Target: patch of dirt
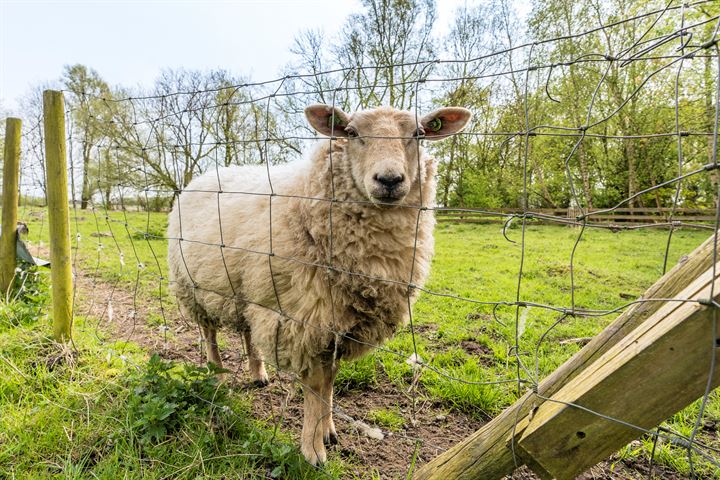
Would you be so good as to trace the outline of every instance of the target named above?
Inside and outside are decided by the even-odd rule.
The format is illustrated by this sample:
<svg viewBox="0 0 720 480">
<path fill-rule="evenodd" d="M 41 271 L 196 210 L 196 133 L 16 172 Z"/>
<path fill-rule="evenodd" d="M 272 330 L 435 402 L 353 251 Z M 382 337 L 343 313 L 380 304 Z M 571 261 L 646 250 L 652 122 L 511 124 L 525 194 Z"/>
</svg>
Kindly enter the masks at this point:
<svg viewBox="0 0 720 480">
<path fill-rule="evenodd" d="M 568 265 L 558 265 L 547 268 L 546 271 L 547 275 L 551 277 L 555 277 L 560 276 L 564 277 L 569 274 L 570 268 Z"/>
<path fill-rule="evenodd" d="M 466 319 L 471 320 L 485 320 L 492 321 L 493 319 L 492 315 L 484 313 L 474 312 L 476 313 L 470 313 L 466 315 Z"/>
<path fill-rule="evenodd" d="M 424 324 L 414 325 L 414 331 L 417 333 L 426 333 L 430 332 L 433 333 L 437 331 L 438 330 L 438 326 L 436 324 L 432 323 L 426 323 Z"/>
<path fill-rule="evenodd" d="M 466 340 L 462 340 L 460 344 L 461 348 L 468 354 L 476 358 L 479 362 L 481 364 L 488 367 L 495 364 L 495 359 L 493 350 L 487 346 L 477 342 L 476 339 L 468 339 Z"/>
<path fill-rule="evenodd" d="M 488 347 L 477 342 L 473 339 L 469 339 L 467 340 L 462 340 L 460 345 L 463 350 L 467 353 L 471 355 L 481 356 L 486 355 L 493 355 L 493 351 Z"/>
<path fill-rule="evenodd" d="M 339 444 L 328 448 L 329 455 L 337 454 L 357 467 L 355 474 L 359 476 L 366 475 L 370 469 L 376 469 L 384 479 L 405 478 L 412 458 L 417 454 L 417 465 L 423 464 L 449 448 L 479 428 L 484 422 L 463 414 L 449 413 L 430 399 L 421 391 L 409 392 L 400 390 L 383 377 L 374 388 L 358 391 L 350 391 L 334 397 L 335 408 L 355 420 L 363 421 L 373 427 L 377 427 L 367 417 L 372 410 L 390 409 L 403 417 L 405 423 L 399 431 L 392 432 L 381 428 L 385 438 L 381 440 L 372 439 L 362 434 L 349 421 L 339 419 L 339 415 L 335 414 L 335 422 L 338 430 Z M 298 439 L 302 428 L 302 393 L 290 383 L 287 374 L 272 379 L 270 385 L 254 393 L 255 404 L 254 409 L 255 415 L 270 422 L 275 422 L 280 415 L 284 416 L 283 428 Z"/>
<path fill-rule="evenodd" d="M 656 464 L 652 468 L 652 476 L 648 475 L 650 471 L 650 464 L 648 459 L 634 460 L 621 460 L 613 458 L 600 463 L 577 477 L 576 480 L 643 480 L 647 479 L 656 480 L 686 480 L 687 477 L 674 472 Z M 505 478 L 505 480 L 538 480 L 541 478 L 524 466 L 517 470 L 513 475 Z"/>
<path fill-rule="evenodd" d="M 351 422 L 336 415 L 335 421 L 339 436 L 339 444 L 328 448 L 329 456 L 338 455 L 354 466 L 356 475 L 364 476 L 374 469 L 385 479 L 405 478 L 412 459 L 416 456 L 416 468 L 462 440 L 482 426 L 484 421 L 446 408 L 429 398 L 420 387 L 412 391 L 401 390 L 382 375 L 374 388 L 337 394 L 334 401 L 338 410 L 355 420 L 363 421 L 375 427 L 366 417 L 371 410 L 390 409 L 400 414 L 406 422 L 396 433 L 383 430 L 384 440 L 376 440 L 360 434 Z M 132 292 L 90 276 L 79 270 L 76 277 L 77 290 L 76 313 L 96 319 L 94 324 L 86 323 L 84 328 L 96 329 L 98 334 L 109 332 L 114 340 L 132 341 L 166 359 L 199 363 L 205 358 L 198 327 L 180 316 L 177 310 L 161 310 L 159 302 L 146 302 Z M 271 424 L 278 423 L 298 441 L 302 427 L 303 405 L 301 390 L 291 374 L 270 371 L 270 385 L 258 389 L 252 385 L 245 363 L 244 343 L 240 335 L 224 329 L 219 338 L 225 368 L 232 372 L 229 379 L 231 388 L 240 394 L 250 394 L 253 398 L 253 412 L 256 418 Z M 649 468 L 647 461 L 631 462 L 611 460 L 596 466 L 578 478 L 583 480 L 598 479 L 628 479 L 645 478 Z M 493 355 L 492 350 L 474 340 L 463 340 L 460 346 L 469 354 L 481 356 Z M 524 467 L 506 479 L 519 480 L 540 478 Z M 683 478 L 656 465 L 654 471 L 658 478 L 673 480 Z M 437 324 L 416 325 L 416 332 L 430 334 L 437 330 Z M 166 324 L 149 324 L 144 320 L 158 316 L 166 318 Z"/>
</svg>

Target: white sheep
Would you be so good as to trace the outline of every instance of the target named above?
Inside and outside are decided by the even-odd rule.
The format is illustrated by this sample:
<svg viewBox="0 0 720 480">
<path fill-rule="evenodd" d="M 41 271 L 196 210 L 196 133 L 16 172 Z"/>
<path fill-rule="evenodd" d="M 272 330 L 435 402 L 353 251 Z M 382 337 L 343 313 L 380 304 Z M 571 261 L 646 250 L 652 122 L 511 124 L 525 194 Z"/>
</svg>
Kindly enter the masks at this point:
<svg viewBox="0 0 720 480">
<path fill-rule="evenodd" d="M 386 107 L 349 114 L 326 105 L 311 105 L 304 111 L 310 124 L 318 133 L 335 138 L 323 140 L 308 160 L 276 167 L 250 166 L 214 169 L 192 181 L 178 198 L 168 220 L 168 255 L 171 284 L 184 315 L 197 321 L 203 330 L 209 361 L 221 366 L 215 330 L 221 325 L 233 326 L 244 333 L 251 375 L 259 385 L 268 382 L 263 360 L 297 373 L 304 390 L 304 420 L 300 450 L 311 464 L 326 461 L 325 443 L 338 441 L 332 417 L 332 394 L 338 359 L 354 359 L 380 344 L 406 322 L 418 291 L 411 285 L 422 286 L 428 275 L 434 243 L 432 233 L 435 222 L 432 209 L 435 195 L 435 163 L 420 148 L 418 139 L 437 140 L 460 131 L 470 119 L 470 112 L 462 108 L 441 108 L 417 120 L 415 114 Z"/>
</svg>

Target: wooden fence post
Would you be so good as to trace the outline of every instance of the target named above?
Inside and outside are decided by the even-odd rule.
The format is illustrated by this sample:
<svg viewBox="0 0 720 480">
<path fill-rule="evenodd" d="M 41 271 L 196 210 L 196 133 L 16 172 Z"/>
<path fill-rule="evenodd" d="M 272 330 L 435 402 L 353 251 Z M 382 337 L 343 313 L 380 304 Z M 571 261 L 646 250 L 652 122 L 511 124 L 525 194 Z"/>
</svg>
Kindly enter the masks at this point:
<svg viewBox="0 0 720 480">
<path fill-rule="evenodd" d="M 642 434 L 642 429 L 649 430 L 702 396 L 708 386 L 716 387 L 720 381 L 720 370 L 710 366 L 717 364 L 720 351 L 716 346 L 718 330 L 715 324 L 716 307 L 710 303 L 720 300 L 720 281 L 714 276 L 716 267 L 711 267 L 677 296 L 689 302 L 660 302 L 664 305 L 649 319 L 630 333 L 605 354 L 543 403 L 516 430 L 516 447 L 536 473 L 560 480 L 571 480 Z"/>
<path fill-rule="evenodd" d="M 531 461 L 517 446 L 512 452 L 511 437 L 523 433 L 523 421 L 544 403 L 543 399 L 529 392 L 515 403 L 463 441 L 421 467 L 414 475 L 415 480 L 477 479 L 498 480 L 513 473 L 516 467 Z M 538 394 L 550 398 L 607 352 L 614 347 L 663 307 L 664 302 L 638 302 L 630 307 L 581 350 L 541 382 L 538 387 Z M 713 265 L 714 234 L 661 278 L 644 293 L 643 298 L 677 298 L 687 286 Z M 535 465 L 529 464 L 539 474 L 543 470 Z"/>
<path fill-rule="evenodd" d="M 0 236 L 0 293 L 5 296 L 12 284 L 16 266 L 16 234 L 18 210 L 18 192 L 20 157 L 21 127 L 21 120 L 17 118 L 6 118 L 4 157 L 2 203 L 2 232 Z"/>
<path fill-rule="evenodd" d="M 70 240 L 67 167 L 66 159 L 64 98 L 61 91 L 45 90 L 43 96 L 48 212 L 50 238 L 51 274 L 53 313 L 53 335 L 55 340 L 63 342 L 71 338 L 73 295 L 73 287 Z"/>
</svg>

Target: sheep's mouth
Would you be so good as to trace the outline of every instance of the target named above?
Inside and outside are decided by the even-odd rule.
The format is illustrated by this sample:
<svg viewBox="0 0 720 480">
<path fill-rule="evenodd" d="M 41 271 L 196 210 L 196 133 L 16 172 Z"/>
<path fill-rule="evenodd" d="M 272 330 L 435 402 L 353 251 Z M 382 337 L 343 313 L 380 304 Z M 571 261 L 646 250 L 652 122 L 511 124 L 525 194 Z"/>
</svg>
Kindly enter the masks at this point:
<svg viewBox="0 0 720 480">
<path fill-rule="evenodd" d="M 377 205 L 390 207 L 399 204 L 406 196 L 408 192 L 406 187 L 403 185 L 399 185 L 392 188 L 383 187 L 375 184 L 372 188 L 369 188 L 367 194 L 370 200 Z"/>
<path fill-rule="evenodd" d="M 400 202 L 404 197 L 404 195 L 373 195 L 372 197 L 373 203 L 378 204 L 376 205 L 387 207 L 391 207 L 396 205 L 400 203 Z"/>
</svg>

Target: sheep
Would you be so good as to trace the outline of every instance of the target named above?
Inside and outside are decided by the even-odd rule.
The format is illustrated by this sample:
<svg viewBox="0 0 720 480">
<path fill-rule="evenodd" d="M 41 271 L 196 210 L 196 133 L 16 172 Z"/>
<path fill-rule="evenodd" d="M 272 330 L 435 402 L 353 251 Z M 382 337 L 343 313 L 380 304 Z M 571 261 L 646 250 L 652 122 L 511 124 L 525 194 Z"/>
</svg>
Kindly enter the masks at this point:
<svg viewBox="0 0 720 480">
<path fill-rule="evenodd" d="M 215 332 L 221 324 L 243 332 L 251 377 L 260 386 L 268 383 L 264 361 L 296 373 L 303 387 L 304 413 L 300 450 L 313 466 L 326 461 L 325 443 L 338 442 L 332 415 L 332 394 L 338 359 L 354 360 L 391 336 L 409 317 L 409 309 L 428 275 L 434 247 L 433 230 L 435 222 L 432 208 L 435 195 L 435 162 L 421 150 L 419 139 L 438 140 L 459 132 L 470 119 L 470 111 L 457 107 L 441 108 L 417 120 L 415 114 L 384 106 L 348 115 L 339 108 L 317 104 L 306 107 L 306 120 L 320 134 L 332 138 L 322 141 L 307 160 L 279 166 L 245 166 L 214 169 L 190 182 L 176 201 L 168 221 L 168 254 L 170 281 L 183 315 L 199 323 L 206 343 L 208 361 L 222 366 Z"/>
</svg>

